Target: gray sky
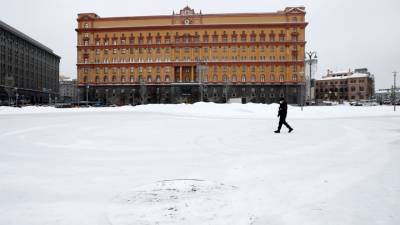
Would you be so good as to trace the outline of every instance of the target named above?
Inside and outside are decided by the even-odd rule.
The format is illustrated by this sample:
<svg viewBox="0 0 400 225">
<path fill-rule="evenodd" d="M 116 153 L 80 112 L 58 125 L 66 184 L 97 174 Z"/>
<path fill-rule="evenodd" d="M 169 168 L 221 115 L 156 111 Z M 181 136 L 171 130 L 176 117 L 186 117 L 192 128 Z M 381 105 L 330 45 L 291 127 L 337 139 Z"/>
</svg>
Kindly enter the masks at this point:
<svg viewBox="0 0 400 225">
<path fill-rule="evenodd" d="M 393 82 L 393 71 L 400 71 L 400 25 L 399 0 L 329 0 L 248 0 L 244 1 L 228 0 L 148 0 L 141 1 L 135 0 L 16 0 L 10 1 L 2 0 L 0 11 L 0 19 L 49 47 L 57 54 L 62 57 L 60 68 L 60 73 L 67 76 L 76 77 L 76 34 L 75 30 L 77 13 L 94 12 L 103 17 L 111 16 L 168 15 L 184 7 L 187 3 L 198 12 L 201 8 L 203 13 L 244 12 L 272 12 L 283 9 L 287 6 L 295 6 L 302 5 L 306 6 L 308 26 L 307 31 L 307 50 L 317 51 L 319 59 L 317 77 L 324 75 L 327 69 L 344 70 L 351 68 L 367 67 L 376 77 L 376 89 L 390 87 Z"/>
</svg>

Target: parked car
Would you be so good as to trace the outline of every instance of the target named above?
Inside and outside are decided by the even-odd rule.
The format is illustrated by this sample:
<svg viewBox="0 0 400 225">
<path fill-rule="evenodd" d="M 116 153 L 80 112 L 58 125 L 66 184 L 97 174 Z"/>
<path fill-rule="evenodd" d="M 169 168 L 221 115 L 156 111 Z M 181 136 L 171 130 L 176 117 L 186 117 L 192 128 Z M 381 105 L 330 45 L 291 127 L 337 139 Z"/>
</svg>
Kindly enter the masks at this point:
<svg viewBox="0 0 400 225">
<path fill-rule="evenodd" d="M 104 107 L 105 105 L 104 104 L 100 102 L 96 102 L 94 105 L 94 107 Z"/>
<path fill-rule="evenodd" d="M 383 104 L 388 105 L 392 104 L 391 100 L 387 100 L 389 99 L 385 100 L 384 99 Z"/>
<path fill-rule="evenodd" d="M 350 102 L 350 105 L 353 106 L 376 106 L 379 104 L 374 100 L 359 100 L 361 101 Z"/>
<path fill-rule="evenodd" d="M 70 103 L 57 103 L 55 106 L 55 108 L 72 108 L 72 104 Z"/>
</svg>

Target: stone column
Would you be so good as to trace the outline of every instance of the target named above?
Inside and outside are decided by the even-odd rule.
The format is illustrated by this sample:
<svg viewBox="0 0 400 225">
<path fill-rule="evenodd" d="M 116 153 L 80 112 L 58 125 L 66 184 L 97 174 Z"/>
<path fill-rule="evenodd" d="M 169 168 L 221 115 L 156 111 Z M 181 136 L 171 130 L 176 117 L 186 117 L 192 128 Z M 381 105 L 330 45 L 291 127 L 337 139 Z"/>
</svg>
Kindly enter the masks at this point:
<svg viewBox="0 0 400 225">
<path fill-rule="evenodd" d="M 182 66 L 180 66 L 180 74 L 179 72 L 180 78 L 180 82 L 182 82 L 182 77 L 183 79 L 182 74 Z"/>
<path fill-rule="evenodd" d="M 191 82 L 194 82 L 194 68 L 192 65 L 191 70 Z"/>
</svg>

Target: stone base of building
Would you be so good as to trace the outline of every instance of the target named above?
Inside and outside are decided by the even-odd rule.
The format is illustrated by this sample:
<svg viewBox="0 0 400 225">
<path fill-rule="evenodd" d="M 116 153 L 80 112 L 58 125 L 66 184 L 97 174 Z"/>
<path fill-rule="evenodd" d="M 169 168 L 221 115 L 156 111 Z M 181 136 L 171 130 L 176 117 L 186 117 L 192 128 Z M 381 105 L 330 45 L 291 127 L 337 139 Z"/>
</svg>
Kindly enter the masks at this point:
<svg viewBox="0 0 400 225">
<path fill-rule="evenodd" d="M 289 104 L 300 104 L 302 101 L 302 85 L 234 85 L 212 84 L 203 85 L 187 83 L 177 83 L 165 85 L 97 85 L 79 86 L 79 98 L 81 102 L 89 101 L 90 104 L 98 103 L 106 105 L 128 105 L 151 104 L 164 104 L 193 103 L 201 101 L 208 102 L 225 103 L 232 98 L 241 98 L 242 102 L 265 103 L 277 103 L 281 97 L 285 97 Z"/>
<path fill-rule="evenodd" d="M 4 86 L 0 86 L 0 105 L 15 105 L 16 100 L 17 101 L 19 106 L 20 105 L 24 105 L 29 104 L 35 105 L 42 104 L 49 104 L 49 93 L 34 90 L 24 89 L 17 89 Z M 51 101 L 54 101 L 54 96 L 55 95 L 51 94 Z"/>
</svg>

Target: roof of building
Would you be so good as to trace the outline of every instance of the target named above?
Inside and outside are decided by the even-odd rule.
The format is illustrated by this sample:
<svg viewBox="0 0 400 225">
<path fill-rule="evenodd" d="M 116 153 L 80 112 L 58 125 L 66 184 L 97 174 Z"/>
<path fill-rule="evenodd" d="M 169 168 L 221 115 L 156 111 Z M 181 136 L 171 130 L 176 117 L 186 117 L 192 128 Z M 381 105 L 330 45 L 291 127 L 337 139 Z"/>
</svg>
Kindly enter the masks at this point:
<svg viewBox="0 0 400 225">
<path fill-rule="evenodd" d="M 370 77 L 372 76 L 368 74 L 358 73 L 353 73 L 353 74 L 342 76 L 328 76 L 322 77 L 321 81 L 322 80 L 341 80 L 355 78 L 363 78 Z"/>
<path fill-rule="evenodd" d="M 61 58 L 61 57 L 55 54 L 52 49 L 51 49 L 37 41 L 25 34 L 9 25 L 4 22 L 0 20 L 0 28 L 1 28 L 11 33 L 37 47 L 59 58 Z"/>
<path fill-rule="evenodd" d="M 194 9 L 186 6 L 177 13 L 176 14 L 174 10 L 172 15 L 157 15 L 135 16 L 113 17 L 101 17 L 95 13 L 78 13 L 78 21 L 83 20 L 89 19 L 104 20 L 125 20 L 148 19 L 153 19 L 155 18 L 160 19 L 165 18 L 169 19 L 173 16 L 180 16 L 184 17 L 189 16 L 200 16 L 204 18 L 208 17 L 223 16 L 235 17 L 252 16 L 278 15 L 297 14 L 306 14 L 305 7 L 303 6 L 291 7 L 287 7 L 283 10 L 281 10 L 274 12 L 254 12 L 246 13 L 242 12 L 236 13 L 219 13 L 203 14 L 202 12 L 196 13 Z"/>
<path fill-rule="evenodd" d="M 348 70 L 344 70 L 342 71 L 330 71 L 329 75 L 330 74 L 347 74 L 350 72 Z"/>
</svg>

